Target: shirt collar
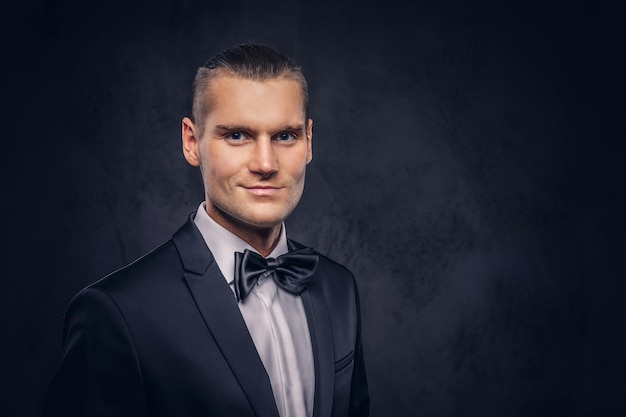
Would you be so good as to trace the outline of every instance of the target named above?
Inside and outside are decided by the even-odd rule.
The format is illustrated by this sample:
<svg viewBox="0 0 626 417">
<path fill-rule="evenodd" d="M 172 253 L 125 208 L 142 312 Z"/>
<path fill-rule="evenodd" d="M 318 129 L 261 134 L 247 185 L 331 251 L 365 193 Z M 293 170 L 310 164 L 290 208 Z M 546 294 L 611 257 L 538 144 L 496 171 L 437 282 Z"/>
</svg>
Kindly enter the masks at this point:
<svg viewBox="0 0 626 417">
<path fill-rule="evenodd" d="M 204 239 L 226 281 L 231 284 L 234 279 L 235 252 L 242 252 L 246 249 L 259 253 L 243 240 L 214 221 L 208 214 L 205 207 L 205 202 L 202 202 L 198 208 L 194 220 L 194 222 Z M 277 244 L 267 258 L 275 258 L 288 252 L 285 223 L 282 222 L 280 236 Z"/>
</svg>

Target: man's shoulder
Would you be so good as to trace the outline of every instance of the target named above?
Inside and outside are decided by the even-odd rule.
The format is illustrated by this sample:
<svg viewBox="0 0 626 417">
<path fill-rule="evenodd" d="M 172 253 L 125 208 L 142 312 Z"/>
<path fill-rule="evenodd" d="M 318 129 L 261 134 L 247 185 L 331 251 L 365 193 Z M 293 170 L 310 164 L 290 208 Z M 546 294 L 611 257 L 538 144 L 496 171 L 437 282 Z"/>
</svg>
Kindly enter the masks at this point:
<svg viewBox="0 0 626 417">
<path fill-rule="evenodd" d="M 173 281 L 181 282 L 184 272 L 183 264 L 185 253 L 188 257 L 203 257 L 203 263 L 208 262 L 207 249 L 202 243 L 200 234 L 194 226 L 190 216 L 184 224 L 166 241 L 145 254 L 92 284 L 88 288 L 109 292 L 122 291 L 143 291 L 148 286 L 152 288 L 169 284 Z"/>
<path fill-rule="evenodd" d="M 117 270 L 109 274 L 87 287 L 93 289 L 104 291 L 108 293 L 112 293 L 131 290 L 142 291 L 145 286 L 153 286 L 162 281 L 182 276 L 183 270 L 179 255 L 172 238 L 147 253 Z"/>
<path fill-rule="evenodd" d="M 89 285 L 74 295 L 67 306 L 65 315 L 79 317 L 73 314 L 77 311 L 89 312 L 85 317 L 97 315 L 105 311 L 118 311 L 125 315 L 131 312 L 144 312 L 139 314 L 147 316 L 146 312 L 153 311 L 169 299 L 177 299 L 184 295 L 185 286 L 181 285 L 184 273 L 177 250 L 172 240 L 168 240 L 144 255 Z"/>
</svg>

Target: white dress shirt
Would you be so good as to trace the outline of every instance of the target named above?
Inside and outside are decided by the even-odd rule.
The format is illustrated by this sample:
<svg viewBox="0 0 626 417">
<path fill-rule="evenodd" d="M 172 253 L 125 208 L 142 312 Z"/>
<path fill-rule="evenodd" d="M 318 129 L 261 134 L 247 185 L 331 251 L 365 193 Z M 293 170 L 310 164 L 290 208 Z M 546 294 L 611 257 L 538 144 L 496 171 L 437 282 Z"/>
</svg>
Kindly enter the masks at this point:
<svg viewBox="0 0 626 417">
<path fill-rule="evenodd" d="M 313 356 L 308 325 L 301 297 L 287 292 L 278 287 L 271 277 L 261 277 L 246 299 L 238 304 L 240 310 L 257 351 L 268 374 L 280 417 L 312 417 L 315 380 Z M 217 264 L 235 296 L 234 282 L 235 252 L 242 252 L 246 249 L 259 253 L 244 241 L 215 222 L 207 213 L 204 202 L 199 206 L 194 220 Z M 275 248 L 267 257 L 275 258 L 288 252 L 285 226 L 283 222 L 279 240 Z"/>
</svg>

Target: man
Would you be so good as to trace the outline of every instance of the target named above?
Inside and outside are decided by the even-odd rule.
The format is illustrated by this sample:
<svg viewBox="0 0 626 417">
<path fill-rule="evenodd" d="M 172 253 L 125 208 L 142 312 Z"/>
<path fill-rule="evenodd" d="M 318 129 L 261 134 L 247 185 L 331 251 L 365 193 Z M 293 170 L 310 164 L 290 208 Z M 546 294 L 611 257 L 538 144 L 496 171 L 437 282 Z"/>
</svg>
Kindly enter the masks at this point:
<svg viewBox="0 0 626 417">
<path fill-rule="evenodd" d="M 284 221 L 296 206 L 303 191 L 306 167 L 312 158 L 312 120 L 308 118 L 308 87 L 300 68 L 272 49 L 258 45 L 243 45 L 220 52 L 198 71 L 194 83 L 192 118 L 182 119 L 182 154 L 191 165 L 200 167 L 205 190 L 205 202 L 168 241 L 140 259 L 89 286 L 74 297 L 66 312 L 64 332 L 65 355 L 48 391 L 44 407 L 45 416 L 262 416 L 285 417 L 368 416 L 369 402 L 361 344 L 358 296 L 353 276 L 344 267 L 286 237 Z"/>
</svg>

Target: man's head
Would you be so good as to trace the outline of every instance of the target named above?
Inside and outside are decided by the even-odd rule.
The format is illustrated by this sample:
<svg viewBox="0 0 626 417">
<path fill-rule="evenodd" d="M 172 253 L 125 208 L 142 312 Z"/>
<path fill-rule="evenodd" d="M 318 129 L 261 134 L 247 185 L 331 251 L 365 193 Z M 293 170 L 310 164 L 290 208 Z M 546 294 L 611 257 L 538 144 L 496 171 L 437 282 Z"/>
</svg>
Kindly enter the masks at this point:
<svg viewBox="0 0 626 417">
<path fill-rule="evenodd" d="M 245 44 L 227 49 L 216 54 L 197 70 L 193 85 L 192 116 L 201 136 L 204 128 L 204 122 L 214 102 L 208 87 L 213 79 L 221 75 L 229 74 L 237 78 L 261 82 L 266 80 L 283 78 L 293 80 L 299 83 L 302 90 L 304 117 L 308 118 L 308 88 L 306 80 L 300 67 L 294 64 L 289 58 L 266 46 L 253 44 Z"/>
<path fill-rule="evenodd" d="M 194 85 L 194 121 L 184 117 L 182 124 L 183 154 L 191 165 L 200 167 L 205 189 L 207 211 L 212 218 L 227 229 L 240 236 L 253 234 L 257 231 L 275 231 L 296 206 L 303 192 L 306 166 L 312 160 L 312 120 L 307 118 L 306 83 L 301 71 L 286 58 L 266 46 L 244 45 L 220 53 L 199 70 Z"/>
</svg>

